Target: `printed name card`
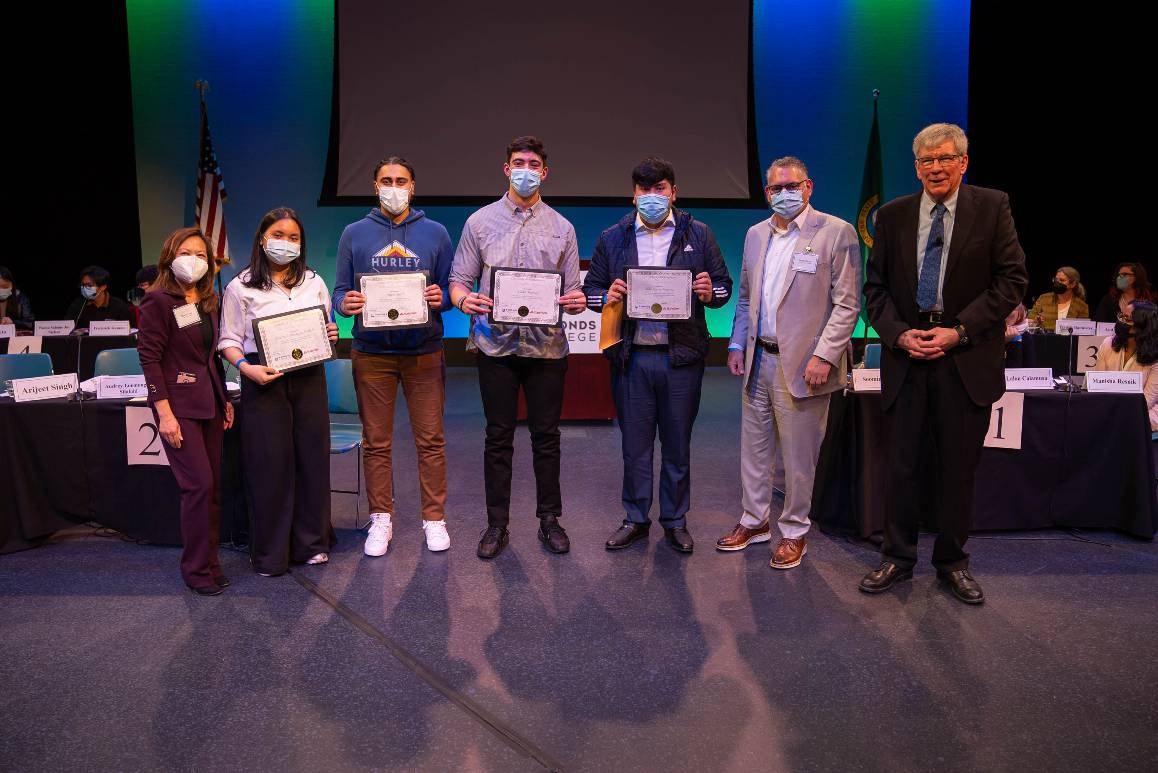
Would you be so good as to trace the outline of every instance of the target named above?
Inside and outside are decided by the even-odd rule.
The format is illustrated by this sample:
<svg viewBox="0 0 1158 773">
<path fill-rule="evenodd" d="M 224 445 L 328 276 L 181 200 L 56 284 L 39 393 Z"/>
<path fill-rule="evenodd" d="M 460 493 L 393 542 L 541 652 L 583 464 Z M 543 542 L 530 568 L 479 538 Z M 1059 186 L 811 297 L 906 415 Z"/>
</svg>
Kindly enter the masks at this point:
<svg viewBox="0 0 1158 773">
<path fill-rule="evenodd" d="M 42 338 L 38 336 L 21 336 L 8 339 L 7 354 L 30 354 L 41 353 L 42 349 Z"/>
<path fill-rule="evenodd" d="M 15 337 L 15 325 L 11 323 L 9 324 L 0 324 L 0 338 L 11 338 Z"/>
<path fill-rule="evenodd" d="M 1115 331 L 1115 323 L 1111 322 L 1098 322 L 1096 325 L 1096 335 L 1102 337 L 1114 335 Z"/>
<path fill-rule="evenodd" d="M 1005 371 L 1006 389 L 1010 391 L 1033 390 L 1052 390 L 1054 386 L 1052 368 L 1007 368 Z"/>
<path fill-rule="evenodd" d="M 34 321 L 34 335 L 39 336 L 69 336 L 75 327 L 75 322 L 71 320 L 53 320 L 39 321 Z"/>
<path fill-rule="evenodd" d="M 1060 335 L 1094 335 L 1097 331 L 1097 323 L 1091 320 L 1085 319 L 1060 319 L 1056 321 L 1055 332 Z"/>
<path fill-rule="evenodd" d="M 119 399 L 147 396 L 147 388 L 144 375 L 132 375 L 110 376 L 106 375 L 97 377 L 96 394 L 97 399 L 106 399 L 110 398 Z"/>
<path fill-rule="evenodd" d="M 68 397 L 76 393 L 78 386 L 76 374 L 63 374 L 58 375 L 19 379 L 12 379 L 12 393 L 17 403 L 57 398 Z"/>
<path fill-rule="evenodd" d="M 126 336 L 130 335 L 130 323 L 126 320 L 107 320 L 105 321 L 94 321 L 90 322 L 88 330 L 89 336 Z"/>
<path fill-rule="evenodd" d="M 1087 371 L 1086 376 L 1086 389 L 1090 392 L 1115 393 L 1132 393 L 1141 394 L 1143 390 L 1143 373 L 1135 371 Z"/>
<path fill-rule="evenodd" d="M 881 373 L 880 369 L 857 368 L 852 370 L 853 380 L 853 390 L 856 392 L 881 392 Z"/>
</svg>

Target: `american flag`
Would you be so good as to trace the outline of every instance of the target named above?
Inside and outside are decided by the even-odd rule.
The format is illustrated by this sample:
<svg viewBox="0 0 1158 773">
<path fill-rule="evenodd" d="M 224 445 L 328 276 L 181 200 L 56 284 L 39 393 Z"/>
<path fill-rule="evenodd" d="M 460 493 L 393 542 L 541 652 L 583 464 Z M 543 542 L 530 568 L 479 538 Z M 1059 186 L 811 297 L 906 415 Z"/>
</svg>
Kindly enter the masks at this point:
<svg viewBox="0 0 1158 773">
<path fill-rule="evenodd" d="M 200 148 L 200 158 L 198 168 L 195 219 L 204 234 L 208 237 L 219 264 L 229 264 L 230 260 L 223 206 L 227 197 L 220 168 L 214 151 L 209 128 L 206 103 L 201 99 Z"/>
</svg>

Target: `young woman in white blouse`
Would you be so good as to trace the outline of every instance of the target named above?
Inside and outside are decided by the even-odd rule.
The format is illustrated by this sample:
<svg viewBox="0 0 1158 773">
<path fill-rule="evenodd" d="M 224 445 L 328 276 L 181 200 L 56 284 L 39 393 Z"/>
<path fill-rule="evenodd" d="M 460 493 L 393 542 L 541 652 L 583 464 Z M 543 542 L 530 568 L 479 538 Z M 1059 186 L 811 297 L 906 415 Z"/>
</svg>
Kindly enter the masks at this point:
<svg viewBox="0 0 1158 773">
<path fill-rule="evenodd" d="M 253 329 L 254 319 L 321 305 L 331 320 L 330 293 L 323 279 L 306 265 L 306 231 L 294 210 L 279 207 L 264 215 L 255 235 L 249 265 L 227 285 L 223 297 L 219 351 L 243 375 L 239 417 L 244 475 L 250 507 L 251 559 L 256 571 L 265 577 L 285 574 L 291 561 L 315 564 L 327 563 L 333 533 L 330 523 L 329 420 L 325 374 L 323 364 L 283 372 L 259 364 Z M 337 341 L 337 326 L 328 322 L 329 340 Z"/>
</svg>

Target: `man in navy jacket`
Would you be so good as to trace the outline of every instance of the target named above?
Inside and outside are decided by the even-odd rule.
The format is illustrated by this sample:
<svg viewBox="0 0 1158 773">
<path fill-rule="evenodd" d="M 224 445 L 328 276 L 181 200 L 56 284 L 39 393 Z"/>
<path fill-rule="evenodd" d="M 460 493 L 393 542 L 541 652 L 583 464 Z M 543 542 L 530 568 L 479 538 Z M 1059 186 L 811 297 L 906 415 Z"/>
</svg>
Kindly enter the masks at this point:
<svg viewBox="0 0 1158 773">
<path fill-rule="evenodd" d="M 612 388 L 621 431 L 624 472 L 622 500 L 627 514 L 623 524 L 605 544 L 608 550 L 625 548 L 648 533 L 653 492 L 652 464 L 654 440 L 658 428 L 661 446 L 660 523 L 670 544 L 679 552 L 690 553 L 695 545 L 685 523 L 690 504 L 690 439 L 699 404 L 704 365 L 709 339 L 703 308 L 724 306 L 731 295 L 732 282 L 716 240 L 708 226 L 673 207 L 677 194 L 674 169 L 668 162 L 655 157 L 645 159 L 632 172 L 635 209 L 602 233 L 595 248 L 583 288 L 589 309 L 600 311 L 626 302 L 628 268 L 667 267 L 688 269 L 693 276 L 691 317 L 685 320 L 663 321 L 622 319 L 622 340 L 605 351 L 612 363 Z"/>
</svg>

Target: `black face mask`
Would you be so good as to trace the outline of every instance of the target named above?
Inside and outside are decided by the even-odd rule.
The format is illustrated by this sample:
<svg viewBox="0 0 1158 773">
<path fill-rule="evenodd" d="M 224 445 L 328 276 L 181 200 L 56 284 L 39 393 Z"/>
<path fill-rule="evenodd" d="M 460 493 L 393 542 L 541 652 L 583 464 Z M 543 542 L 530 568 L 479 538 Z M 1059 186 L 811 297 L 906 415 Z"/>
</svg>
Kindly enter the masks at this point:
<svg viewBox="0 0 1158 773">
<path fill-rule="evenodd" d="M 1131 330 L 1131 326 L 1125 323 L 1117 322 L 1115 325 L 1115 337 L 1123 340 L 1130 337 L 1134 337 L 1134 334 Z"/>
<path fill-rule="evenodd" d="M 1055 282 L 1052 288 L 1054 293 L 1059 295 L 1065 293 L 1069 289 L 1067 285 Z"/>
</svg>

